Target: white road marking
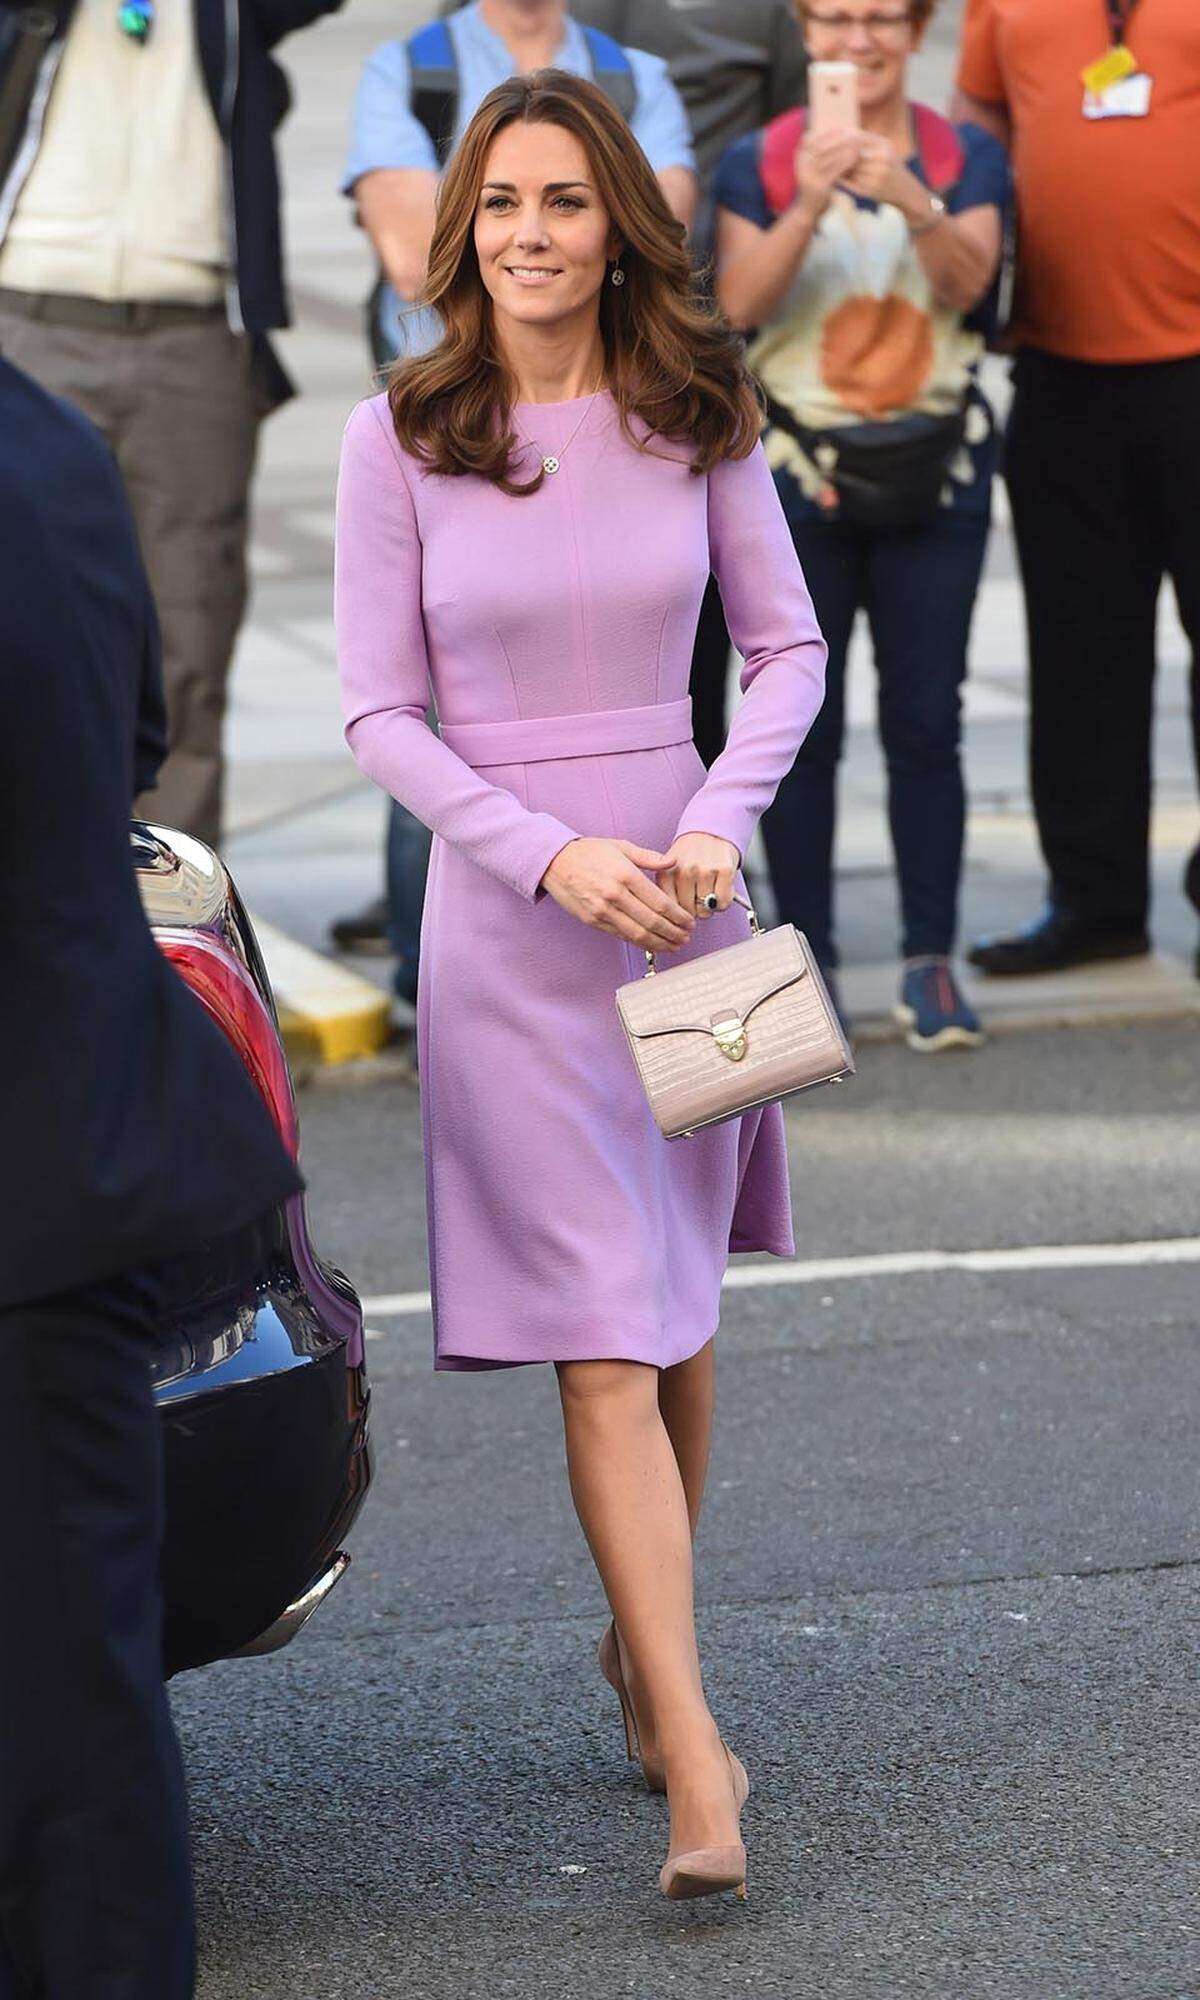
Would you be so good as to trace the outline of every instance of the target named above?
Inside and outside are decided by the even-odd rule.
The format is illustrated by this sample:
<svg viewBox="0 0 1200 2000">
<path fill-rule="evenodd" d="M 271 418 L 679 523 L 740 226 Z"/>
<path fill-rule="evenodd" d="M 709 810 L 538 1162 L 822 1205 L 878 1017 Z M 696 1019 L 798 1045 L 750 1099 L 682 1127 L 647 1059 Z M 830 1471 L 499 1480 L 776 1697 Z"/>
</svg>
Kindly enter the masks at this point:
<svg viewBox="0 0 1200 2000">
<path fill-rule="evenodd" d="M 733 1290 L 764 1286 L 828 1283 L 844 1280 L 962 1271 L 981 1273 L 1093 1269 L 1200 1263 L 1200 1237 L 1113 1243 L 1042 1245 L 971 1251 L 917 1250 L 823 1260 L 777 1260 L 767 1264 L 733 1266 L 726 1273 L 723 1287 Z M 386 1294 L 362 1300 L 364 1313 L 373 1318 L 390 1318 L 430 1312 L 432 1299 L 428 1290 Z M 380 1337 L 377 1329 L 371 1329 L 368 1337 Z"/>
</svg>

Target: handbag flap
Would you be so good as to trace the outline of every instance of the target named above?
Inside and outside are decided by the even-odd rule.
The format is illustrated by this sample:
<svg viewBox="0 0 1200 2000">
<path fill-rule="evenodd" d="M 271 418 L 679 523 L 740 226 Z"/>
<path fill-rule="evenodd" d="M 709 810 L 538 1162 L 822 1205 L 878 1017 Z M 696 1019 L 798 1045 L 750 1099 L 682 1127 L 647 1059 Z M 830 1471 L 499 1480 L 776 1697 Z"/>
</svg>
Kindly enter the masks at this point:
<svg viewBox="0 0 1200 2000">
<path fill-rule="evenodd" d="M 797 931 L 788 924 L 621 987 L 616 998 L 627 1033 L 639 1038 L 684 1032 L 711 1034 L 714 1020 L 736 1015 L 744 1023 L 762 1002 L 808 975 L 808 967 Z"/>
</svg>

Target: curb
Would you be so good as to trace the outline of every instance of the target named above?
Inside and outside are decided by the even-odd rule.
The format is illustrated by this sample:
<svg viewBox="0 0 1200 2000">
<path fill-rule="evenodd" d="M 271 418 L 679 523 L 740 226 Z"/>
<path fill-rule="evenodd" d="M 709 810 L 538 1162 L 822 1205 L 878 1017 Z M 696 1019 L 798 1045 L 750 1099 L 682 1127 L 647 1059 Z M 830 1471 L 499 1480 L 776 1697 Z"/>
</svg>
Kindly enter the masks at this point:
<svg viewBox="0 0 1200 2000">
<path fill-rule="evenodd" d="M 390 996 L 365 978 L 297 941 L 267 921 L 251 917 L 274 991 L 284 1047 L 299 1082 L 324 1069 L 354 1064 L 361 1079 L 413 1079 L 411 1056 L 397 1051 L 393 1060 L 386 1053 L 394 1038 Z M 1031 980 L 990 982 L 964 970 L 963 984 L 979 1008 L 989 1035 L 1070 1027 L 1109 1026 L 1200 1017 L 1200 983 L 1180 961 L 1156 954 L 1136 964 L 1093 968 Z M 891 1016 L 895 967 L 881 965 L 846 968 L 842 976 L 843 993 L 858 1043 L 901 1041 L 904 1033 Z"/>
<path fill-rule="evenodd" d="M 387 993 L 336 962 L 297 942 L 272 924 L 251 914 L 251 921 L 264 958 L 276 1000 L 282 1038 L 290 1062 L 301 1070 L 342 1064 L 378 1055 L 391 1037 L 391 1004 Z"/>
</svg>

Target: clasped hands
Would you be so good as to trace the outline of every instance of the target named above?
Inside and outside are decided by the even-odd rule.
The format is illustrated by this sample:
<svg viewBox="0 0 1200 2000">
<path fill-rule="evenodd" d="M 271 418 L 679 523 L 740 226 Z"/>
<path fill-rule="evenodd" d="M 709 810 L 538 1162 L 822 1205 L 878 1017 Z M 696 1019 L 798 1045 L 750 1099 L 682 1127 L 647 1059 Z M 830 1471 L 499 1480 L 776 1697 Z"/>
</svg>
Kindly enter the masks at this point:
<svg viewBox="0 0 1200 2000">
<path fill-rule="evenodd" d="M 731 903 L 740 854 L 729 840 L 697 831 L 679 836 L 665 854 L 625 840 L 599 837 L 580 837 L 564 845 L 545 871 L 541 884 L 561 907 L 585 924 L 607 932 L 648 951 L 670 952 L 689 942 L 696 922 L 716 913 L 704 908 L 704 897 L 715 894 L 718 912 Z"/>
<path fill-rule="evenodd" d="M 838 185 L 863 198 L 892 205 L 907 213 L 917 213 L 928 205 L 928 193 L 908 169 L 889 140 L 876 133 L 845 127 L 805 135 L 796 153 L 797 197 L 819 220 Z"/>
</svg>

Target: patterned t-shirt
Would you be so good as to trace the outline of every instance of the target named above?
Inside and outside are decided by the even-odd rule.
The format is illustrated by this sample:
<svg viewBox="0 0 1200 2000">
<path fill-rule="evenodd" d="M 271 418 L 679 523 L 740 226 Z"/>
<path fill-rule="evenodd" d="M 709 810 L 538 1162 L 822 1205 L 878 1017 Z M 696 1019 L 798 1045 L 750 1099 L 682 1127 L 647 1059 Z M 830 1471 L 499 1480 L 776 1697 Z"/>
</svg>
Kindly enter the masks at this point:
<svg viewBox="0 0 1200 2000">
<path fill-rule="evenodd" d="M 900 211 L 836 190 L 783 301 L 770 322 L 751 335 L 748 360 L 770 397 L 810 429 L 884 420 L 917 412 L 947 414 L 962 406 L 985 346 L 995 295 L 968 314 L 938 303 Z M 950 214 L 992 204 L 1006 215 L 1012 192 L 1007 156 L 998 141 L 974 125 L 954 127 L 963 160 L 956 181 L 942 192 Z M 770 127 L 735 142 L 723 156 L 715 182 L 716 204 L 766 230 L 775 219 L 764 174 L 764 142 Z M 764 442 L 773 465 L 786 467 L 810 493 L 823 482 L 795 440 L 781 428 L 773 428 Z M 906 164 L 927 185 L 932 184 L 929 169 L 918 152 Z"/>
</svg>

